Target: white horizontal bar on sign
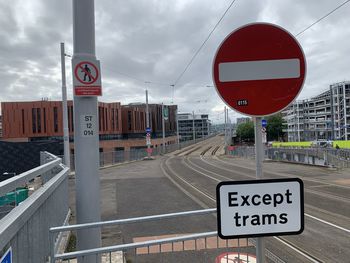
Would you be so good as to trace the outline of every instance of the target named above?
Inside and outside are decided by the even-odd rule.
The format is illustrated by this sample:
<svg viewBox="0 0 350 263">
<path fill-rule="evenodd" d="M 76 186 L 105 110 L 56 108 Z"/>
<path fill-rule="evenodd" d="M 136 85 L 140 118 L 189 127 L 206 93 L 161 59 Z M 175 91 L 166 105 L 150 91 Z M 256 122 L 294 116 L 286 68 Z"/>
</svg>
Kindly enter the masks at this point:
<svg viewBox="0 0 350 263">
<path fill-rule="evenodd" d="M 300 62 L 298 58 L 294 59 L 287 59 L 267 60 L 251 61 L 233 62 L 219 63 L 219 81 L 222 82 L 240 81 L 255 80 L 280 79 L 296 78 L 300 77 Z"/>
</svg>

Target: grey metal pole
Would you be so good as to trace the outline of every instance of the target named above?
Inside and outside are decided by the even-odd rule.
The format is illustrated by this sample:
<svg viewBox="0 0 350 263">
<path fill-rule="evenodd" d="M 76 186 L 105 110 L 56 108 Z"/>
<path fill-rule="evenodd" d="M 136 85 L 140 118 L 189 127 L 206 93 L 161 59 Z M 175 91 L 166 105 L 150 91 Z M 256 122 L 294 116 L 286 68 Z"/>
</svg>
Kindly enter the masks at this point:
<svg viewBox="0 0 350 263">
<path fill-rule="evenodd" d="M 61 63 L 62 83 L 62 96 L 63 122 L 63 131 L 64 151 L 64 164 L 68 167 L 70 168 L 70 159 L 69 138 L 68 122 L 67 105 L 67 95 L 66 82 L 65 61 L 65 50 L 64 43 L 60 43 L 61 55 Z"/>
<path fill-rule="evenodd" d="M 179 135 L 180 137 L 179 133 L 179 129 L 178 114 L 178 110 L 176 107 L 176 126 L 177 134 L 177 138 L 178 150 L 180 147 L 180 140 Z"/>
<path fill-rule="evenodd" d="M 224 134 L 225 146 L 225 150 L 226 152 L 227 140 L 227 118 L 226 113 L 227 115 L 226 107 L 225 105 L 224 110 Z"/>
<path fill-rule="evenodd" d="M 193 116 L 192 114 L 193 118 L 193 128 L 192 126 L 193 130 L 193 142 L 195 143 L 196 138 L 195 137 L 195 119 L 194 110 L 193 112 Z"/>
<path fill-rule="evenodd" d="M 263 168 L 262 166 L 264 154 L 263 152 L 262 135 L 262 124 L 261 122 L 262 118 L 260 117 L 255 117 L 255 144 L 256 166 L 256 179 L 258 180 L 263 178 Z M 258 237 L 260 238 L 257 238 L 256 250 L 257 260 L 258 263 L 264 263 L 265 261 L 265 246 L 264 241 L 262 237 Z"/>
<path fill-rule="evenodd" d="M 148 91 L 146 88 L 146 127 L 147 129 L 150 128 L 149 121 L 149 114 L 148 99 Z M 149 159 L 150 157 L 150 152 L 149 150 L 151 145 L 150 144 L 148 141 L 148 139 L 146 139 L 146 145 L 148 150 L 147 151 L 147 155 Z"/>
<path fill-rule="evenodd" d="M 162 140 L 163 148 L 162 146 L 163 150 L 163 154 L 165 154 L 165 126 L 164 111 L 164 105 L 162 102 Z"/>
<path fill-rule="evenodd" d="M 74 128 L 75 161 L 76 209 L 76 220 L 78 224 L 92 222 L 96 222 L 101 220 L 100 195 L 100 180 L 98 171 L 99 167 L 99 136 L 97 102 L 97 97 L 84 97 L 74 96 Z M 73 59 L 96 59 L 95 54 L 95 30 L 94 7 L 94 0 L 73 0 L 73 42 L 74 50 Z M 77 249 L 80 250 L 101 247 L 101 230 L 97 228 L 86 230 L 77 230 Z M 82 137 L 83 128 L 82 125 L 84 116 L 91 117 L 93 136 Z M 95 256 L 84 257 L 84 263 L 89 262 L 99 262 L 100 258 L 97 260 Z"/>
</svg>

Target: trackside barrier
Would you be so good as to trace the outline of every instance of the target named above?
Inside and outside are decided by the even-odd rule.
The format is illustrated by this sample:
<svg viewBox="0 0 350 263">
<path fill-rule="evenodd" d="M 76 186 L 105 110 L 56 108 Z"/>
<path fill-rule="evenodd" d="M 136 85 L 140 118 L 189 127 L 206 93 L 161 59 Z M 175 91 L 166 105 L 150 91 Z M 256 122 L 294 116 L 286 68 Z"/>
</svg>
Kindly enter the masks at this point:
<svg viewBox="0 0 350 263">
<path fill-rule="evenodd" d="M 254 254 L 255 240 L 245 238 L 239 239 L 223 240 L 217 237 L 217 231 L 207 232 L 182 235 L 175 235 L 168 237 L 154 240 L 140 241 L 132 243 L 96 248 L 61 254 L 54 253 L 53 244 L 51 242 L 51 263 L 62 262 L 77 262 L 78 258 L 82 263 L 86 257 L 95 256 L 97 263 L 102 256 L 102 263 L 111 262 L 116 263 L 139 262 L 179 262 L 179 252 L 184 253 L 184 258 L 189 262 L 226 262 L 226 260 L 217 260 L 218 254 L 226 256 L 227 262 L 232 262 L 229 255 L 234 251 L 242 262 L 248 262 L 249 255 Z M 143 223 L 149 221 L 161 220 L 189 216 L 196 216 L 216 213 L 216 208 L 208 209 L 166 214 L 116 220 L 57 227 L 50 228 L 50 237 L 61 232 L 76 230 L 136 223 Z M 285 262 L 278 257 L 267 250 L 265 255 L 274 262 L 283 263 Z M 193 256 L 194 260 L 190 261 Z"/>
<path fill-rule="evenodd" d="M 147 156 L 146 145 L 145 148 L 133 149 L 129 151 L 123 151 L 125 150 L 118 151 L 104 152 L 100 152 L 100 167 L 117 164 L 120 163 L 133 161 L 140 160 Z M 157 156 L 169 153 L 186 147 L 194 144 L 194 141 L 185 141 L 178 144 L 177 143 L 173 144 L 166 145 L 164 153 L 163 151 L 163 147 L 152 148 L 152 156 Z M 75 170 L 74 156 L 72 153 L 70 156 L 71 171 Z M 196 139 L 195 143 L 199 143 L 216 135 L 211 135 L 204 138 Z M 64 156 L 59 156 L 62 158 Z"/>
<path fill-rule="evenodd" d="M 339 169 L 350 168 L 350 149 L 319 148 L 289 148 L 283 147 L 279 148 L 271 147 L 265 149 L 265 158 L 276 161 L 281 161 L 314 165 L 335 167 Z M 255 158 L 254 147 L 239 146 L 235 146 L 233 151 L 228 151 L 229 156 L 230 155 L 246 158 Z"/>
<path fill-rule="evenodd" d="M 55 225 L 62 225 L 67 220 L 68 210 L 68 177 L 69 169 L 63 165 L 61 159 L 49 153 L 43 152 L 41 158 L 41 166 L 35 168 L 13 177 L 7 180 L 0 182 L 0 195 L 3 195 L 19 187 L 28 186 L 31 192 L 30 196 L 13 209 L 0 220 L 0 258 L 10 247 L 12 250 L 12 263 L 27 263 L 48 262 L 50 251 L 50 245 L 48 233 L 48 228 Z M 57 241 L 57 234 L 53 237 Z"/>
</svg>

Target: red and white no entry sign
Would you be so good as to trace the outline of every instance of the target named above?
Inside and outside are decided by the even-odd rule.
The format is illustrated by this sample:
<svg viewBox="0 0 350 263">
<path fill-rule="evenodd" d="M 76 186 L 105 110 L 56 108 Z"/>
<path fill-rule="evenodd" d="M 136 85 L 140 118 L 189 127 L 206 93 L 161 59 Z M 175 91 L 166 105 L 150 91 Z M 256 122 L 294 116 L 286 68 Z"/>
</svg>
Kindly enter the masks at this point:
<svg viewBox="0 0 350 263">
<path fill-rule="evenodd" d="M 102 94 L 101 80 L 100 69 L 100 64 L 98 60 L 92 59 L 86 60 L 82 60 L 72 59 L 73 76 L 74 94 L 76 96 L 101 96 Z"/>
<path fill-rule="evenodd" d="M 305 56 L 298 42 L 292 35 L 282 28 L 278 26 L 266 23 L 255 23 L 246 25 L 232 32 L 220 45 L 215 56 L 213 64 L 213 80 L 218 93 L 225 102 L 232 108 L 244 114 L 254 116 L 266 116 L 277 112 L 285 108 L 297 97 L 304 83 L 306 68 Z"/>
</svg>

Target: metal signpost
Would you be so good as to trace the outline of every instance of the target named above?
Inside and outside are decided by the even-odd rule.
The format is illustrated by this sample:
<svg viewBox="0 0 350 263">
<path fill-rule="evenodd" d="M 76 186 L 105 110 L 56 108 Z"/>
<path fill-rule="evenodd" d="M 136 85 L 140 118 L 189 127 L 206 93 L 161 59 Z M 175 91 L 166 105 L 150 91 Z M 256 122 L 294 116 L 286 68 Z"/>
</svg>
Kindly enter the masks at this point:
<svg viewBox="0 0 350 263">
<path fill-rule="evenodd" d="M 61 55 L 61 64 L 62 84 L 62 96 L 63 122 L 63 131 L 64 151 L 64 164 L 68 167 L 70 167 L 70 161 L 69 134 L 68 124 L 67 103 L 67 93 L 66 82 L 65 61 L 65 50 L 64 43 L 60 43 Z"/>
<path fill-rule="evenodd" d="M 76 219 L 78 224 L 92 222 L 97 222 L 101 220 L 100 203 L 100 180 L 98 171 L 99 165 L 99 136 L 97 102 L 97 96 L 102 95 L 101 86 L 101 76 L 99 64 L 95 56 L 95 35 L 94 0 L 73 0 L 73 42 L 74 52 L 72 60 L 74 99 L 74 125 L 75 169 L 76 201 Z M 97 248 L 101 246 L 101 232 L 99 228 L 85 230 L 77 230 L 77 249 L 81 250 L 93 248 Z M 84 262 L 100 262 L 100 259 L 95 256 L 88 256 L 84 258 Z"/>
<path fill-rule="evenodd" d="M 162 109 L 161 107 L 162 111 L 162 146 L 163 154 L 165 154 L 165 116 L 164 109 L 164 105 L 162 102 Z"/>
<path fill-rule="evenodd" d="M 146 90 L 146 138 L 147 154 L 147 158 L 150 159 L 151 153 L 152 152 L 151 147 L 151 132 L 149 116 L 148 96 L 148 90 Z"/>
<path fill-rule="evenodd" d="M 263 175 L 262 163 L 264 154 L 262 140 L 262 116 L 270 115 L 282 110 L 288 106 L 297 96 L 301 90 L 304 82 L 306 71 L 306 63 L 304 54 L 298 42 L 289 32 L 278 26 L 266 23 L 253 23 L 241 27 L 229 34 L 219 47 L 213 61 L 213 78 L 216 89 L 219 95 L 225 103 L 233 109 L 243 114 L 254 117 L 255 123 L 256 179 L 262 179 Z M 264 243 L 262 238 L 257 238 L 256 254 L 258 263 L 265 262 Z"/>
</svg>

